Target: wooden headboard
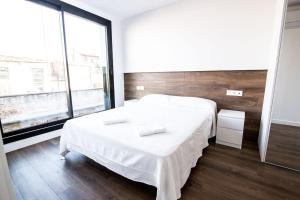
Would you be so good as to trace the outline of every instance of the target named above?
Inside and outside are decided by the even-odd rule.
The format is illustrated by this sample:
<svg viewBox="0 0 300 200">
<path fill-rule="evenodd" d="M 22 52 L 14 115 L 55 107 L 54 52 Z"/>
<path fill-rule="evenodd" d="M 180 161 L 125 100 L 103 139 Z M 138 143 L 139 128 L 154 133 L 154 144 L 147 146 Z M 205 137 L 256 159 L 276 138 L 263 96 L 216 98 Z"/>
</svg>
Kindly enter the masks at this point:
<svg viewBox="0 0 300 200">
<path fill-rule="evenodd" d="M 244 136 L 244 140 L 248 140 L 257 141 L 258 137 L 265 87 L 267 70 L 256 70 L 246 71 L 243 70 L 239 71 L 220 71 L 198 72 L 166 72 L 144 73 L 124 73 L 125 91 L 125 100 L 140 98 L 145 95 L 155 93 L 182 96 L 190 96 L 207 98 L 217 102 L 218 110 L 223 109 L 228 109 L 246 111 L 246 115 Z M 242 97 L 230 96 L 226 96 L 226 89 L 243 90 L 244 93 Z M 144 86 L 144 91 L 140 91 L 136 90 L 136 86 Z"/>
</svg>

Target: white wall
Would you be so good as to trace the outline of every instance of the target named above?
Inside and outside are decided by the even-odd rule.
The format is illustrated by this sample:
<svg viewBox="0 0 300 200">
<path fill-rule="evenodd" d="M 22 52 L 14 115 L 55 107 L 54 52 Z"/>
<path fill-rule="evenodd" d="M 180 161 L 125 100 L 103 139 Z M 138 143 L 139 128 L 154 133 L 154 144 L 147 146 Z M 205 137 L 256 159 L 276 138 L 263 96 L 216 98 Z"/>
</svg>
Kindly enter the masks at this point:
<svg viewBox="0 0 300 200">
<path fill-rule="evenodd" d="M 122 55 L 123 51 L 121 37 L 122 39 L 121 24 L 121 19 L 103 11 L 97 8 L 86 3 L 82 0 L 62 0 L 65 2 L 73 5 L 82 9 L 90 12 L 99 16 L 103 17 L 112 21 L 112 33 L 113 53 L 114 75 L 115 97 L 115 102 L 116 106 L 120 106 L 123 105 L 124 101 L 124 97 L 123 64 L 123 57 Z"/>
<path fill-rule="evenodd" d="M 274 26 L 276 14 L 276 5 L 280 0 L 184 0 L 180 0 L 175 3 L 156 10 L 145 13 L 126 20 L 124 24 L 124 48 L 125 72 L 178 71 L 224 70 L 234 70 L 267 69 L 270 67 L 270 53 L 272 49 Z"/>
<path fill-rule="evenodd" d="M 299 57 L 300 49 L 300 26 L 299 28 L 287 29 L 285 31 L 283 41 L 283 46 L 281 52 L 275 92 L 273 110 L 272 121 L 275 123 L 281 123 L 289 125 L 296 125 L 300 126 L 300 94 L 299 90 L 300 82 L 300 55 Z"/>
<path fill-rule="evenodd" d="M 268 69 L 266 88 L 263 107 L 259 140 L 259 145 L 261 160 L 264 162 L 268 138 L 271 110 L 276 73 L 282 25 L 285 12 L 286 2 L 285 0 L 195 0 L 181 0 L 174 4 L 126 20 L 123 27 L 124 33 L 124 50 L 125 72 L 180 71 L 232 70 L 245 70 Z"/>
<path fill-rule="evenodd" d="M 265 161 L 267 146 L 268 144 L 271 115 L 272 106 L 277 70 L 277 66 L 279 59 L 279 55 L 281 43 L 282 31 L 283 31 L 285 14 L 286 10 L 287 0 L 278 0 L 276 3 L 275 12 L 276 14 L 274 18 L 275 23 L 274 24 L 274 31 L 270 36 L 272 39 L 272 47 L 270 52 L 269 59 L 270 66 L 268 71 L 265 90 L 264 101 L 262 112 L 260 128 L 259 136 L 258 141 L 259 150 L 261 161 Z"/>
</svg>

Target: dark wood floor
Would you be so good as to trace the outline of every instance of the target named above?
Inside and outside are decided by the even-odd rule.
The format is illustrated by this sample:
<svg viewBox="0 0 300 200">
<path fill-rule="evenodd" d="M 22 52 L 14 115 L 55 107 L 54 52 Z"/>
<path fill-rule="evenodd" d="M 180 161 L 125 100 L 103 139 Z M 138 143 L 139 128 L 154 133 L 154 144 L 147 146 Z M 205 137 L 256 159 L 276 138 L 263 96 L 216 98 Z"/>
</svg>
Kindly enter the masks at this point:
<svg viewBox="0 0 300 200">
<path fill-rule="evenodd" d="M 272 123 L 271 125 L 269 141 L 267 153 L 266 157 L 266 161 L 272 163 L 279 165 L 284 166 L 295 169 L 300 171 L 300 127 L 291 126 L 276 124 Z"/>
<path fill-rule="evenodd" d="M 112 199 L 129 200 L 154 200 L 156 195 L 156 190 L 154 187 L 131 181 L 115 173 L 110 171 L 82 155 L 72 152 L 67 157 L 65 161 L 59 159 L 58 152 L 59 139 L 55 139 L 16 151 L 7 154 L 11 174 L 17 199 L 40 199 L 44 200 L 49 199 L 70 199 L 74 200 L 81 199 L 114 200 Z M 246 144 L 241 151 L 233 148 L 212 144 L 205 150 L 204 155 L 193 170 L 188 181 L 182 190 L 182 199 L 187 200 L 234 199 L 239 200 L 256 199 L 267 200 L 300 199 L 300 174 L 296 172 L 261 163 L 259 161 L 258 151 L 254 145 Z"/>
</svg>

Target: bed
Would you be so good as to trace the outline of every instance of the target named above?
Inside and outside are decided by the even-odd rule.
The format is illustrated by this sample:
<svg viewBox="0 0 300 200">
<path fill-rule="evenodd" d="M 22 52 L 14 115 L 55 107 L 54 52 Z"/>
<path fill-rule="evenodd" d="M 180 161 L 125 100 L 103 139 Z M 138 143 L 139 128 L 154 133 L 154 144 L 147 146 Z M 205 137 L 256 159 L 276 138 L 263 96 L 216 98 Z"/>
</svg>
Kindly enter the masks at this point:
<svg viewBox="0 0 300 200">
<path fill-rule="evenodd" d="M 63 128 L 60 143 L 60 154 L 65 157 L 69 151 L 76 151 L 92 159 L 98 163 L 119 174 L 132 180 L 155 186 L 157 190 L 156 200 L 175 200 L 181 197 L 181 189 L 187 180 L 189 176 L 191 169 L 196 166 L 197 161 L 202 155 L 203 149 L 207 147 L 209 138 L 215 136 L 216 128 L 216 102 L 207 99 L 191 97 L 183 97 L 153 94 L 144 97 L 135 103 L 122 107 L 69 120 L 65 124 Z M 136 133 L 136 127 L 146 124 L 152 124 L 158 123 L 163 125 L 167 131 L 163 133 L 142 137 Z M 125 115 L 129 118 L 126 123 L 121 123 L 110 125 L 106 125 L 102 122 L 106 117 Z"/>
</svg>

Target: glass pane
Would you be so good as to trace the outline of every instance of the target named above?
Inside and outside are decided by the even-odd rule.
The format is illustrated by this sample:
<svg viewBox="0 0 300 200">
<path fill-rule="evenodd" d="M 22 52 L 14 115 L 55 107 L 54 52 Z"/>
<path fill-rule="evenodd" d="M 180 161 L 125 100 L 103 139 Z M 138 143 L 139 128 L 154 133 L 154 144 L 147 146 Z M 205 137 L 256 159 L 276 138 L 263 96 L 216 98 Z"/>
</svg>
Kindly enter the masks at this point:
<svg viewBox="0 0 300 200">
<path fill-rule="evenodd" d="M 65 67 L 61 31 L 61 19 L 59 11 L 30 2 L 21 0 L 1 1 L 0 12 L 0 22 L 1 26 L 0 49 L 0 115 L 4 130 L 4 134 L 11 131 L 70 117 L 68 116 L 68 109 L 66 87 Z"/>
<path fill-rule="evenodd" d="M 67 50 L 70 80 L 70 85 L 72 93 L 72 100 L 74 116 L 79 116 L 103 110 L 107 109 L 110 105 L 105 105 L 105 96 L 106 91 L 105 87 L 107 82 L 107 69 L 108 63 L 107 58 L 106 27 L 99 24 L 65 12 L 65 21 Z"/>
</svg>

